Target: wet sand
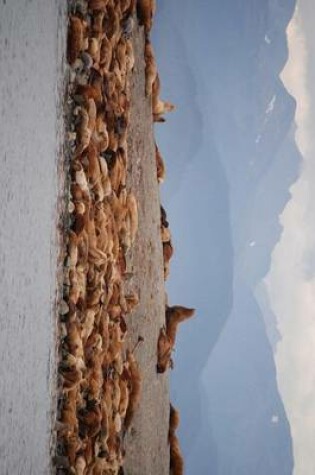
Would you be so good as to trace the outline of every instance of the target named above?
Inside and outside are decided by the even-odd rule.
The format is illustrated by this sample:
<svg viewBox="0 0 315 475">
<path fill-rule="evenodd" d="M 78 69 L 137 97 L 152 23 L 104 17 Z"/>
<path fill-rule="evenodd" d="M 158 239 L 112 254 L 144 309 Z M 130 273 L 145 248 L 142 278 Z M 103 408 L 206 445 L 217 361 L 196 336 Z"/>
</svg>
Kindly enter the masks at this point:
<svg viewBox="0 0 315 475">
<path fill-rule="evenodd" d="M 162 246 L 160 234 L 160 210 L 159 191 L 156 174 L 155 148 L 154 143 L 150 100 L 145 98 L 144 59 L 143 55 L 144 41 L 143 31 L 141 27 L 134 32 L 134 44 L 136 60 L 135 68 L 133 72 L 132 91 L 131 123 L 128 146 L 129 164 L 129 187 L 135 192 L 139 205 L 139 228 L 136 242 L 132 249 L 127 269 L 134 273 L 129 285 L 134 289 L 138 289 L 140 296 L 140 304 L 128 321 L 130 347 L 135 342 L 140 334 L 145 339 L 136 354 L 142 372 L 143 384 L 141 402 L 130 432 L 126 439 L 126 452 L 125 471 L 127 475 L 169 475 L 169 452 L 168 439 L 169 413 L 169 388 L 168 373 L 160 374 L 156 373 L 157 353 L 157 342 L 160 329 L 165 324 L 165 297 Z"/>
</svg>

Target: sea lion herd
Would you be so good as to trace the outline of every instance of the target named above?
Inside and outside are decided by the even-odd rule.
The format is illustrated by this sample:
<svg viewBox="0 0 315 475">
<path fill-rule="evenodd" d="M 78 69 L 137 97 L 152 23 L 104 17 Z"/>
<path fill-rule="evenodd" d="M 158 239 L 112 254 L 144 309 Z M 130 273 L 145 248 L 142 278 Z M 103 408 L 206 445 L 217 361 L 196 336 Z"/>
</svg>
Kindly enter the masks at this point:
<svg viewBox="0 0 315 475">
<path fill-rule="evenodd" d="M 139 405 L 141 390 L 141 373 L 136 358 L 137 348 L 144 339 L 140 336 L 134 348 L 126 348 L 127 317 L 139 303 L 137 291 L 127 291 L 124 284 L 128 274 L 127 256 L 136 239 L 138 227 L 138 206 L 135 194 L 127 188 L 128 145 L 127 140 L 130 106 L 130 79 L 135 61 L 132 39 L 133 30 L 136 22 L 143 26 L 145 38 L 144 56 L 146 81 L 144 94 L 152 105 L 152 121 L 163 122 L 165 113 L 174 109 L 173 104 L 160 100 L 160 82 L 150 37 L 150 32 L 155 11 L 155 0 L 72 0 L 69 6 L 68 45 L 69 81 L 67 99 L 69 128 L 67 134 L 69 162 L 69 200 L 65 217 L 66 225 L 63 276 L 63 294 L 59 307 L 59 351 L 58 380 L 59 386 L 56 431 L 56 452 L 54 460 L 57 474 L 100 475 L 124 474 L 124 436 L 131 426 L 134 414 Z M 166 306 L 165 325 L 161 330 L 157 345 L 157 372 L 162 373 L 172 366 L 172 357 L 178 324 L 193 315 L 194 310 L 178 306 L 172 307 Z M 171 406 L 169 435 L 170 453 L 170 474 L 179 475 L 183 473 L 183 462 L 175 433 L 179 420 L 177 411 Z M 170 261 L 173 254 L 171 235 L 165 210 L 161 206 L 161 234 L 164 262 L 164 279 L 168 278 Z M 165 164 L 156 144 L 155 148 L 157 181 L 161 184 L 165 177 Z"/>
</svg>

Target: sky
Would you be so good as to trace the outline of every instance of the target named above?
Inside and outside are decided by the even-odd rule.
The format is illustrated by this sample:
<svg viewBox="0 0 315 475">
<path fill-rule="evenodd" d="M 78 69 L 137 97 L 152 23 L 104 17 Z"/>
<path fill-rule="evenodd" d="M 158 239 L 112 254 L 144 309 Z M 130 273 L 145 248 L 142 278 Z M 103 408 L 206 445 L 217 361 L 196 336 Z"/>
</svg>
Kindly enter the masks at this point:
<svg viewBox="0 0 315 475">
<path fill-rule="evenodd" d="M 295 463 L 294 475 L 313 475 L 315 471 L 314 442 L 315 438 L 315 370 L 314 359 L 315 337 L 315 214 L 314 208 L 315 198 L 315 151 L 314 130 L 315 116 L 314 112 L 315 96 L 313 71 L 315 59 L 311 48 L 315 40 L 313 25 L 309 22 L 310 18 L 314 19 L 315 15 L 310 9 L 312 1 L 307 0 L 299 0 L 295 14 L 287 29 L 289 52 L 289 59 L 281 75 L 284 85 L 297 101 L 295 139 L 303 157 L 299 180 L 290 188 L 291 198 L 279 218 L 283 229 L 281 237 L 272 254 L 271 268 L 265 279 L 272 307 L 277 319 L 278 328 L 282 337 L 277 346 L 275 356 L 279 389 L 282 396 L 291 428 Z"/>
</svg>

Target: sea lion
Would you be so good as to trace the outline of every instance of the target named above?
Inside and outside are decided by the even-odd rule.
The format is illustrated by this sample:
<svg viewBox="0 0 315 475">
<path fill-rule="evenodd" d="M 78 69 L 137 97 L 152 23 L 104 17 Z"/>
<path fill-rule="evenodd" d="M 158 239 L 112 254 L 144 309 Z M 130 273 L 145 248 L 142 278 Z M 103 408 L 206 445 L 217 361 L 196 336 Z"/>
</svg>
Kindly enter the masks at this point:
<svg viewBox="0 0 315 475">
<path fill-rule="evenodd" d="M 150 31 L 152 26 L 153 18 L 154 15 L 156 10 L 156 0 L 138 0 L 137 3 L 137 13 L 139 20 L 140 24 L 143 25 L 146 33 L 147 35 Z"/>
<path fill-rule="evenodd" d="M 146 82 L 145 89 L 145 93 L 147 97 L 152 95 L 152 90 L 153 84 L 156 79 L 157 73 L 157 65 L 155 59 L 153 48 L 152 44 L 148 39 L 145 44 L 145 49 L 144 53 L 145 61 L 145 76 Z"/>
<path fill-rule="evenodd" d="M 70 16 L 69 23 L 68 33 L 67 50 L 67 56 L 69 64 L 73 65 L 84 47 L 84 39 L 87 25 L 85 21 L 78 17 L 73 15 L 74 16 Z"/>
<path fill-rule="evenodd" d="M 180 447 L 178 438 L 175 432 L 179 425 L 179 413 L 170 403 L 170 414 L 169 433 L 170 455 L 170 475 L 183 475 L 184 471 L 184 462 Z"/>
<path fill-rule="evenodd" d="M 171 343 L 172 347 L 174 347 L 176 338 L 177 328 L 180 323 L 192 317 L 195 313 L 195 309 L 183 307 L 184 306 L 174 306 L 170 307 L 166 307 L 166 333 Z"/>
<path fill-rule="evenodd" d="M 165 165 L 164 161 L 160 152 L 158 148 L 157 144 L 155 144 L 156 152 L 156 160 L 157 174 L 157 178 L 159 183 L 163 183 L 165 179 L 166 174 Z"/>
</svg>

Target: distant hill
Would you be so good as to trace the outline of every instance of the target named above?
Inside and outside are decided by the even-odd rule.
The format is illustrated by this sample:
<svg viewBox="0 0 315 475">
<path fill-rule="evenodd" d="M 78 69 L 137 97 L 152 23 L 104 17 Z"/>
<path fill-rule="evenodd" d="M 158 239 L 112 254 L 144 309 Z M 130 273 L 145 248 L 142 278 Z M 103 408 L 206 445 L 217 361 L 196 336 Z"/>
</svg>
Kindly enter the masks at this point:
<svg viewBox="0 0 315 475">
<path fill-rule="evenodd" d="M 264 474 L 292 475 L 293 463 L 290 429 L 282 402 L 278 395 L 277 384 L 274 376 L 276 371 L 270 347 L 267 340 L 263 319 L 250 289 L 244 284 L 235 296 L 233 310 L 226 328 L 210 359 L 203 376 L 209 402 L 208 415 L 218 453 L 217 475 L 235 474 L 239 475 Z M 196 462 L 205 455 L 200 453 L 198 441 L 196 442 L 194 451 L 189 458 L 189 473 L 193 473 Z M 206 471 L 197 473 L 212 473 L 210 459 Z"/>
</svg>

